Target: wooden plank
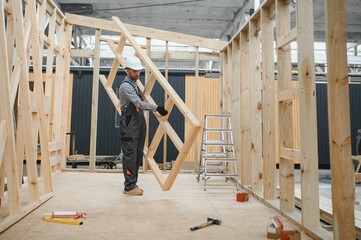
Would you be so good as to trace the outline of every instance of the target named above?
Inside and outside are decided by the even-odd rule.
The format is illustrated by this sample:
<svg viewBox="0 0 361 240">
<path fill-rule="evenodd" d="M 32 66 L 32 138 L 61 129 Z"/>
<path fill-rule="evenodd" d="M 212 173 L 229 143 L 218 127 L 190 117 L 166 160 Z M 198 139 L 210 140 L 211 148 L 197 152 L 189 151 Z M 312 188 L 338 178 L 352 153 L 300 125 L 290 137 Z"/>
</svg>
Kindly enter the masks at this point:
<svg viewBox="0 0 361 240">
<path fill-rule="evenodd" d="M 118 69 L 121 63 L 124 63 L 122 62 L 121 62 L 116 59 L 115 58 L 112 64 L 110 72 L 108 76 L 107 85 L 107 87 L 111 87 L 112 86 Z M 123 35 L 120 38 L 120 39 L 114 53 L 122 55 L 123 50 L 125 45 L 126 39 Z"/>
<path fill-rule="evenodd" d="M 222 57 L 221 62 L 221 70 L 222 68 L 221 75 L 221 82 L 222 80 L 221 89 L 221 100 L 222 112 L 223 114 L 227 114 L 228 102 L 228 98 L 227 100 L 228 94 L 227 95 L 228 76 L 228 54 L 227 47 L 226 49 L 222 51 L 221 56 Z"/>
<path fill-rule="evenodd" d="M 249 73 L 251 81 L 250 84 L 250 94 L 251 98 L 250 103 L 251 104 L 250 111 L 252 121 L 251 122 L 251 151 L 252 173 L 252 190 L 255 192 L 262 192 L 263 184 L 263 174 L 262 141 L 262 117 L 261 112 L 262 108 L 261 99 L 261 74 L 260 47 L 261 49 L 260 40 L 260 29 L 259 20 L 255 21 L 249 21 Z"/>
<path fill-rule="evenodd" d="M 327 62 L 328 70 L 327 76 L 328 82 L 327 88 L 328 102 L 330 157 L 331 162 L 332 194 L 333 214 L 334 220 L 333 224 L 334 228 L 334 239 L 355 239 L 354 209 L 353 168 L 353 164 L 351 160 L 350 112 L 349 104 L 349 85 L 347 61 L 346 34 L 346 5 L 345 0 L 325 1 Z"/>
<path fill-rule="evenodd" d="M 232 110 L 233 92 L 233 88 L 232 86 L 233 82 L 231 78 L 233 76 L 233 72 L 232 55 L 233 54 L 232 49 L 232 44 L 230 44 L 227 48 L 227 53 L 228 51 L 227 58 L 228 56 L 227 62 L 228 62 L 227 66 L 228 76 L 229 76 L 227 81 L 226 90 L 227 97 L 225 100 L 227 101 L 227 105 L 226 114 L 230 115 L 232 118 Z"/>
<path fill-rule="evenodd" d="M 275 92 L 274 69 L 274 58 L 273 35 L 274 35 L 273 28 L 273 19 L 270 13 L 272 10 L 270 6 L 269 8 L 262 8 L 261 15 L 261 24 L 262 62 L 262 80 L 263 100 L 262 104 L 263 122 L 263 193 L 265 201 L 275 199 L 276 187 L 276 140 L 275 136 L 276 132 L 275 127 L 275 120 L 274 116 L 276 115 L 275 106 Z"/>
<path fill-rule="evenodd" d="M 317 122 L 316 91 L 314 61 L 314 40 L 313 17 L 313 0 L 297 1 L 297 20 L 298 58 L 298 74 L 299 104 L 300 144 L 300 161 L 302 170 L 301 179 L 302 218 L 302 224 L 307 228 L 314 228 L 320 226 L 319 205 L 319 190 L 318 183 L 319 179 L 318 172 L 318 155 L 317 132 Z"/>
<path fill-rule="evenodd" d="M 200 119 L 200 98 L 198 97 L 197 96 L 199 92 L 200 83 L 199 70 L 199 47 L 196 47 L 195 56 L 196 54 L 195 65 L 195 79 L 194 92 L 193 92 L 195 96 L 194 97 L 195 102 L 194 105 L 194 114 L 197 119 Z M 199 162 L 199 158 L 200 154 L 199 155 L 200 149 L 199 141 L 195 141 L 193 146 L 194 150 L 194 154 L 193 159 L 194 162 Z M 198 137 L 197 135 L 196 138 Z"/>
<path fill-rule="evenodd" d="M 250 103 L 251 99 L 250 90 L 249 67 L 249 52 L 248 31 L 241 31 L 240 35 L 241 57 L 241 112 L 241 149 L 241 173 L 239 174 L 241 177 L 241 183 L 244 185 L 251 185 L 252 183 L 251 168 L 252 170 L 251 159 L 251 130 Z"/>
<path fill-rule="evenodd" d="M 99 75 L 99 78 L 105 89 L 113 104 L 115 108 L 119 114 L 120 115 L 121 115 L 120 102 L 120 101 L 116 95 L 114 91 L 111 87 L 106 87 L 106 81 L 107 81 L 105 76 L 103 75 Z"/>
<path fill-rule="evenodd" d="M 233 68 L 232 79 L 233 83 L 232 84 L 233 88 L 232 103 L 232 124 L 234 147 L 235 156 L 237 160 L 241 159 L 241 98 L 241 86 L 240 73 L 241 63 L 240 46 L 240 42 L 239 37 L 235 37 L 232 41 L 232 65 L 233 63 L 232 70 Z M 239 163 L 236 163 L 237 168 L 238 167 Z M 228 167 L 231 168 L 233 167 Z"/>
<path fill-rule="evenodd" d="M 280 207 L 281 211 L 294 211 L 294 163 L 282 158 L 280 160 Z M 284 101 L 279 104 L 280 109 L 279 114 L 279 124 L 280 128 L 279 143 L 279 147 L 284 148 L 294 148 L 293 137 L 293 108 L 292 101 Z M 277 67 L 279 92 L 286 90 L 291 88 L 291 81 L 292 77 L 291 66 L 291 50 L 289 45 L 285 46 L 285 47 L 277 49 Z M 277 24 L 276 29 L 277 39 L 288 32 L 290 28 L 290 20 L 289 5 L 283 0 L 276 0 L 276 22 Z"/>
<path fill-rule="evenodd" d="M 10 100 L 10 77 L 8 65 L 6 63 L 8 62 L 7 57 L 7 49 L 5 25 L 5 20 L 3 8 L 3 0 L 0 3 L 0 59 L 4 60 L 3 64 L 0 64 L 0 119 L 6 121 L 6 130 L 7 134 L 6 143 L 4 150 L 3 157 L 6 162 L 2 161 L 5 164 L 0 164 L 0 165 L 5 167 L 7 182 L 8 195 L 9 211 L 10 215 L 14 215 L 20 212 L 20 204 L 19 194 L 18 175 L 16 161 L 15 140 L 12 110 L 13 110 Z M 2 170 L 0 173 L 4 173 Z"/>
<path fill-rule="evenodd" d="M 172 51 L 168 51 L 168 59 L 174 61 L 181 60 L 185 60 L 194 61 L 196 58 L 196 53 L 194 52 L 190 52 Z M 212 61 L 219 61 L 219 53 L 209 52 L 199 52 L 198 55 L 198 59 L 201 61 L 207 61 L 205 60 Z M 151 59 L 156 60 L 162 60 L 166 58 L 166 52 L 160 51 L 152 51 L 151 54 Z"/>
<path fill-rule="evenodd" d="M 39 201 L 39 189 L 38 189 L 36 172 L 34 172 L 34 166 L 36 163 L 36 149 L 33 143 L 33 128 L 32 117 L 30 109 L 30 101 L 28 75 L 28 69 L 26 49 L 27 42 L 24 36 L 24 26 L 23 11 L 21 3 L 18 1 L 13 1 L 12 3 L 15 26 L 14 26 L 17 30 L 15 31 L 16 35 L 15 39 L 17 44 L 16 58 L 21 60 L 17 64 L 21 64 L 21 73 L 19 85 L 19 89 L 20 93 L 19 98 L 21 102 L 21 106 L 23 110 L 21 113 L 23 117 L 24 131 L 27 130 L 26 134 L 23 134 L 23 142 L 25 145 L 25 150 L 28 156 L 28 160 L 31 164 L 29 171 L 29 181 L 32 183 L 29 189 L 30 191 L 30 197 L 32 201 Z M 27 28 L 30 29 L 31 24 L 28 19 Z"/>
<path fill-rule="evenodd" d="M 95 168 L 96 154 L 97 130 L 98 107 L 99 87 L 99 77 L 100 55 L 100 41 L 99 39 L 101 35 L 101 30 L 97 29 L 96 28 L 95 35 L 95 56 L 93 61 L 94 67 L 93 73 L 92 96 L 91 122 L 90 145 L 90 153 L 89 168 L 92 172 Z"/>
<path fill-rule="evenodd" d="M 175 163 L 174 163 L 170 172 L 163 186 L 162 186 L 164 191 L 170 190 L 173 184 L 180 169 L 185 158 L 188 154 L 190 148 L 197 136 L 200 129 L 200 126 L 193 126 L 193 127 L 187 134 L 188 138 L 186 142 L 184 144 L 176 159 Z"/>
<path fill-rule="evenodd" d="M 36 9 L 35 2 L 29 0 L 28 5 L 30 12 L 30 18 L 32 23 L 31 30 L 32 51 L 33 67 L 35 79 L 34 84 L 34 92 L 36 93 L 37 105 L 42 107 L 44 104 L 44 92 L 43 87 L 42 66 L 39 43 L 39 32 L 38 28 L 36 24 L 37 22 Z M 48 129 L 46 115 L 44 108 L 38 108 L 39 125 L 39 132 L 41 148 L 42 161 L 42 165 L 45 166 L 45 171 L 41 173 L 44 177 L 44 181 L 45 193 L 49 193 L 53 191 L 52 176 L 50 170 L 50 157 L 48 149 Z M 31 164 L 31 169 L 28 169 L 29 181 L 32 183 L 36 183 L 37 174 L 36 171 L 36 162 Z"/>
<path fill-rule="evenodd" d="M 280 102 L 287 101 L 299 98 L 299 90 L 295 88 L 290 88 L 292 89 L 288 89 L 281 91 L 278 92 L 278 101 Z"/>
<path fill-rule="evenodd" d="M 74 58 L 78 57 L 79 58 L 94 58 L 94 50 L 82 49 L 71 49 L 71 57 Z"/>
<path fill-rule="evenodd" d="M 70 124 L 71 118 L 67 117 L 71 114 L 71 105 L 72 83 L 72 74 L 70 74 L 70 50 L 71 46 L 72 26 L 69 24 L 67 24 L 64 29 L 65 33 L 65 38 L 66 40 L 64 46 L 64 76 L 63 74 L 64 92 L 62 102 L 62 110 L 63 112 L 62 117 L 61 132 L 62 132 L 60 140 L 61 144 L 61 163 L 56 166 L 58 169 L 66 167 L 66 150 L 68 145 L 66 145 L 66 133 L 70 131 Z"/>
<path fill-rule="evenodd" d="M 175 91 L 154 64 L 151 60 L 143 51 L 127 29 L 117 17 L 112 17 L 113 21 L 117 24 L 119 28 L 134 48 L 136 52 L 146 65 L 149 66 L 153 73 L 156 77 L 159 83 L 170 97 L 184 116 L 195 125 L 200 125 L 198 119 L 190 112 L 189 108 L 185 105 L 183 101 Z"/>
<path fill-rule="evenodd" d="M 0 123 L 0 165 L 2 165 L 3 161 L 3 156 L 5 149 L 7 137 L 7 129 L 6 122 L 5 120 L 1 120 Z"/>
<path fill-rule="evenodd" d="M 292 160 L 294 161 L 297 160 L 299 161 L 301 157 L 301 151 L 297 149 L 284 148 L 280 148 L 280 156 L 285 159 Z"/>
<path fill-rule="evenodd" d="M 217 40 L 213 40 L 209 39 L 190 35 L 167 31 L 156 29 L 149 28 L 128 24 L 124 24 L 125 28 L 129 29 L 129 32 L 133 35 L 144 37 L 148 37 L 153 39 L 157 39 L 171 42 L 187 44 L 188 45 L 218 50 L 222 50 L 227 44 L 227 42 Z M 66 19 L 70 21 L 72 24 L 82 26 L 112 31 L 115 32 L 121 32 L 118 26 L 115 22 L 107 20 L 93 18 L 89 17 L 66 13 Z"/>
<path fill-rule="evenodd" d="M 297 40 L 297 32 L 298 34 L 297 28 L 293 28 L 293 29 L 289 31 L 289 32 L 282 36 L 278 39 L 277 40 L 277 48 L 281 48 L 287 45 L 296 40 Z"/>
</svg>

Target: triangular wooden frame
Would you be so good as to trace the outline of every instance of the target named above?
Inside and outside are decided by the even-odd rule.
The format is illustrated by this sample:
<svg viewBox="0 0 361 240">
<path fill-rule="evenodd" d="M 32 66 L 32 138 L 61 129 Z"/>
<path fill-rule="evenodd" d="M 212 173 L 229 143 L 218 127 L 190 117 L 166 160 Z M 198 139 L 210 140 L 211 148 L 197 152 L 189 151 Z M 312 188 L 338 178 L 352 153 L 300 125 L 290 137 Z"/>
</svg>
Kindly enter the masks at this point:
<svg viewBox="0 0 361 240">
<path fill-rule="evenodd" d="M 122 53 L 126 40 L 133 47 L 136 53 L 151 72 L 149 79 L 145 86 L 138 81 L 138 86 L 144 94 L 146 101 L 150 103 L 155 103 L 153 99 L 150 95 L 156 80 L 159 83 L 169 97 L 166 101 L 165 107 L 170 113 L 175 105 L 178 108 L 185 118 L 192 126 L 187 134 L 187 139 L 183 142 L 168 121 L 169 113 L 167 116 L 163 117 L 156 113 L 155 115 L 160 124 L 150 144 L 149 148 L 144 150 L 144 157 L 154 174 L 158 182 L 164 191 L 170 190 L 183 163 L 201 128 L 201 124 L 161 73 L 149 57 L 142 49 L 122 22 L 116 17 L 111 18 L 119 28 L 121 33 L 120 39 L 117 46 L 115 44 L 113 40 L 106 41 L 114 53 L 115 57 L 108 79 L 103 75 L 99 75 L 100 80 L 118 112 L 120 113 L 120 103 L 118 98 L 112 88 L 116 71 L 120 65 L 124 65 L 124 60 Z M 173 143 L 179 152 L 175 162 L 168 176 L 164 176 L 153 158 L 165 132 Z"/>
</svg>

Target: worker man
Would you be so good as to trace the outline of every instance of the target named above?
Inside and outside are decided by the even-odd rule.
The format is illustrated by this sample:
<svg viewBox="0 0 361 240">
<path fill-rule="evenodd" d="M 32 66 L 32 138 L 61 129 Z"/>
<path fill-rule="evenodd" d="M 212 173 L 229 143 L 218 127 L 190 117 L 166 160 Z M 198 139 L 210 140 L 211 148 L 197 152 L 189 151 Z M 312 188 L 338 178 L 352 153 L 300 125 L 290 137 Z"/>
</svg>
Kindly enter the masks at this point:
<svg viewBox="0 0 361 240">
<path fill-rule="evenodd" d="M 156 112 L 163 116 L 167 115 L 168 111 L 162 106 L 157 106 L 157 105 L 144 102 L 144 97 L 136 83 L 140 76 L 140 72 L 143 68 L 140 59 L 134 56 L 126 57 L 125 64 L 125 70 L 127 75 L 121 84 L 119 89 L 121 106 L 120 128 L 121 142 L 123 171 L 125 180 L 123 193 L 133 195 L 139 196 L 143 195 L 143 190 L 137 185 L 138 175 L 138 171 L 143 158 L 143 152 L 146 134 L 146 124 L 144 114 L 144 110 Z"/>
</svg>

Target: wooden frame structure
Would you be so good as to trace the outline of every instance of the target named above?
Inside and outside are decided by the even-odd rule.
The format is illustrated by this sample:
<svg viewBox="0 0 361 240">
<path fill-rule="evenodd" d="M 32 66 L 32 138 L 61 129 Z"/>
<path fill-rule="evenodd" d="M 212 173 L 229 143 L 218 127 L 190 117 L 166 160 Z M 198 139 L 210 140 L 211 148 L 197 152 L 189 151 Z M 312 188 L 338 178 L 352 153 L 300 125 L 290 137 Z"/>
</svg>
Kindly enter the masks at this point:
<svg viewBox="0 0 361 240">
<path fill-rule="evenodd" d="M 0 2 L 0 57 L 1 61 L 0 92 L 0 137 L 1 141 L 0 154 L 0 193 L 3 216 L 7 216 L 0 223 L 0 232 L 7 228 L 37 207 L 52 196 L 53 189 L 51 173 L 61 169 L 61 158 L 65 156 L 66 142 L 65 133 L 69 126 L 68 111 L 71 82 L 69 76 L 71 27 L 57 7 L 50 1 L 31 1 L 13 0 Z M 22 185 L 23 177 L 23 159 L 26 159 L 26 166 L 27 180 Z M 39 174 L 37 167 L 37 160 L 41 161 Z M 5 185 L 8 190 L 4 193 Z"/>
<path fill-rule="evenodd" d="M 192 146 L 196 141 L 201 125 L 197 118 L 193 114 L 174 90 L 152 61 L 149 55 L 151 54 L 150 41 L 153 38 L 160 40 L 169 41 L 191 45 L 197 47 L 203 47 L 219 50 L 227 43 L 188 35 L 163 31 L 154 31 L 150 29 L 122 23 L 118 18 L 114 17 L 110 21 L 79 16 L 71 14 L 66 14 L 67 19 L 74 25 L 95 28 L 95 50 L 82 57 L 93 57 L 94 67 L 92 104 L 90 158 L 90 171 L 94 171 L 95 166 L 96 148 L 96 132 L 98 93 L 98 87 L 99 79 L 109 96 L 116 110 L 121 114 L 120 109 L 120 102 L 113 89 L 114 78 L 119 67 L 124 65 L 124 58 L 122 54 L 126 44 L 134 49 L 136 55 L 141 58 L 146 67 L 146 78 L 144 87 L 138 80 L 138 86 L 144 94 L 147 102 L 154 103 L 151 93 L 156 82 L 157 81 L 164 90 L 166 97 L 164 106 L 170 113 L 174 107 L 177 107 L 184 117 L 189 126 L 185 135 L 184 143 L 169 123 L 168 120 L 169 114 L 165 117 L 155 114 L 159 122 L 158 128 L 153 138 L 150 143 L 149 148 L 144 150 L 144 158 L 156 177 L 161 186 L 165 191 L 170 189 L 180 169 Z M 167 178 L 162 174 L 154 159 L 155 153 L 162 139 L 166 134 L 176 147 L 179 153 Z M 99 70 L 100 54 L 99 50 L 100 42 L 105 42 L 110 48 L 114 54 L 114 60 L 108 78 L 104 75 L 99 75 Z M 120 33 L 119 40 L 106 39 L 101 37 L 101 32 L 106 30 Z M 134 38 L 133 35 L 143 37 L 147 37 L 147 48 L 146 53 Z M 196 50 L 196 66 L 200 56 Z"/>
<path fill-rule="evenodd" d="M 308 234 L 315 238 L 326 239 L 332 238 L 331 234 L 320 227 L 318 178 L 317 126 L 313 36 L 313 8 L 312 0 L 298 1 L 295 4 L 297 20 L 296 27 L 291 30 L 290 21 L 290 5 L 293 1 L 283 0 L 266 0 L 221 52 L 222 70 L 223 113 L 231 113 L 235 132 L 236 152 L 240 168 L 239 173 L 242 186 L 266 204 L 275 209 L 295 223 L 300 225 Z M 334 239 L 355 239 L 353 172 L 351 157 L 348 85 L 346 51 L 345 1 L 326 2 L 327 36 L 327 49 L 330 72 L 328 76 L 330 136 L 332 175 L 332 184 Z M 302 211 L 299 215 L 295 210 L 295 177 L 294 162 L 299 162 L 301 166 L 301 204 Z M 295 41 L 298 45 L 298 84 L 292 83 L 291 58 L 290 44 Z M 276 162 L 279 162 L 279 201 L 276 192 Z M 277 78 L 275 82 L 274 56 L 275 50 L 277 54 Z M 274 27 L 276 32 L 276 40 L 274 36 Z M 336 55 L 341 57 L 334 59 Z"/>
<path fill-rule="evenodd" d="M 68 142 L 65 136 L 70 127 L 69 114 L 72 82 L 69 72 L 71 57 L 93 57 L 94 69 L 92 102 L 90 172 L 95 169 L 97 108 L 99 80 L 105 88 L 115 107 L 119 110 L 119 102 L 112 89 L 116 70 L 124 61 L 122 54 L 125 45 L 129 44 L 147 66 L 147 77 L 145 85 L 140 84 L 148 102 L 154 102 L 150 95 L 156 81 L 160 84 L 166 93 L 165 106 L 169 111 L 177 107 L 190 124 L 186 140 L 182 142 L 165 117 L 156 116 L 160 125 L 145 154 L 145 158 L 152 169 L 163 190 L 170 190 L 180 167 L 196 138 L 201 126 L 197 119 L 179 97 L 149 58 L 163 58 L 150 50 L 150 40 L 155 39 L 192 45 L 197 49 L 195 53 L 177 54 L 183 58 L 195 58 L 197 67 L 199 59 L 212 57 L 197 52 L 199 47 L 214 49 L 221 52 L 222 84 L 221 88 L 223 112 L 232 115 L 237 157 L 239 161 L 239 171 L 242 186 L 267 205 L 275 209 L 305 230 L 312 237 L 324 239 L 332 238 L 332 234 L 322 229 L 319 224 L 318 163 L 317 159 L 316 108 L 313 47 L 313 17 L 312 0 L 296 1 L 297 23 L 296 28 L 290 29 L 289 0 L 265 0 L 229 43 L 125 24 L 114 18 L 110 21 L 69 14 L 64 16 L 50 0 L 42 1 L 9 0 L 0 2 L 0 57 L 2 61 L 0 79 L 0 189 L 2 220 L 0 224 L 0 233 L 44 202 L 53 196 L 52 173 L 65 167 Z M 333 223 L 333 238 L 338 239 L 355 239 L 353 168 L 351 158 L 346 42 L 345 0 L 338 0 L 325 3 L 327 35 L 328 91 L 332 185 Z M 153 158 L 158 145 L 166 133 L 180 152 L 175 165 L 167 178 L 160 171 Z M 96 46 L 94 50 L 71 49 L 72 24 L 95 29 Z M 114 61 L 109 76 L 99 75 L 100 61 L 100 42 L 107 42 L 114 54 Z M 295 160 L 301 163 L 301 215 L 295 212 L 294 167 Z M 298 45 L 298 66 L 299 80 L 297 86 L 291 80 L 290 44 L 295 40 Z M 147 53 L 134 41 L 133 35 L 147 37 Z M 102 31 L 111 31 L 121 34 L 118 41 L 102 38 Z M 280 179 L 279 200 L 277 200 L 276 177 L 276 161 L 280 167 Z M 26 159 L 27 182 L 22 185 L 23 159 Z M 274 77 L 274 55 L 277 51 L 277 82 Z M 165 57 L 167 62 L 173 56 L 166 50 Z M 299 134 L 294 123 L 296 117 L 300 128 Z M 199 115 L 199 105 L 195 103 L 195 114 Z M 37 169 L 37 160 L 41 161 L 40 175 Z M 274 48 L 274 25 L 276 30 L 276 48 Z M 196 73 L 196 92 L 199 85 L 198 73 Z"/>
</svg>

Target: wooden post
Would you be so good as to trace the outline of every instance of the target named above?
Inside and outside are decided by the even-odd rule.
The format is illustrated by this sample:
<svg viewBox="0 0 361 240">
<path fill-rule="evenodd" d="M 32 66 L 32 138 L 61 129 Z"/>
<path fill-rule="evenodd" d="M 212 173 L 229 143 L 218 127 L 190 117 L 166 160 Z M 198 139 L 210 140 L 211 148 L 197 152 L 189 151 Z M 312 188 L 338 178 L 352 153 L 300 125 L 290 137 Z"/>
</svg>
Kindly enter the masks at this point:
<svg viewBox="0 0 361 240">
<path fill-rule="evenodd" d="M 232 125 L 234 144 L 235 155 L 237 160 L 241 159 L 241 102 L 240 98 L 241 96 L 241 86 L 240 75 L 241 75 L 240 71 L 241 63 L 240 44 L 239 33 L 232 41 L 232 62 L 233 66 L 232 81 L 233 90 L 232 101 Z M 237 166 L 241 165 L 237 163 Z"/>
<path fill-rule="evenodd" d="M 301 190 L 302 212 L 302 223 L 306 228 L 320 227 L 319 200 L 318 171 L 318 155 L 317 132 L 316 87 L 315 81 L 314 58 L 313 13 L 313 0 L 305 0 L 303 1 L 297 1 L 297 30 L 298 34 L 297 38 L 298 42 L 298 74 L 299 104 L 299 110 L 300 137 L 300 148 L 301 156 L 300 160 L 301 166 Z"/>
<path fill-rule="evenodd" d="M 146 121 L 147 128 L 146 133 L 145 145 L 148 149 L 149 143 L 149 113 L 150 112 L 146 111 L 144 113 Z M 146 66 L 145 71 L 145 85 L 144 83 L 145 87 L 149 81 L 151 81 L 152 76 L 151 71 L 148 66 Z M 146 52 L 149 57 L 150 59 L 151 57 L 151 40 L 150 38 L 146 38 Z M 143 156 L 143 170 L 146 171 L 148 170 L 148 165 L 146 160 Z"/>
<path fill-rule="evenodd" d="M 222 52 L 221 56 L 222 74 L 222 79 L 221 89 L 222 87 L 221 96 L 222 113 L 227 115 L 228 101 L 227 87 L 228 83 L 228 48 L 225 48 Z"/>
<path fill-rule="evenodd" d="M 262 61 L 262 84 L 263 100 L 262 104 L 263 120 L 263 190 L 264 199 L 269 200 L 275 199 L 276 193 L 276 159 L 275 152 L 276 148 L 275 127 L 275 102 L 274 59 L 273 36 L 273 17 L 270 13 L 270 7 L 261 9 L 261 21 Z"/>
<path fill-rule="evenodd" d="M 7 55 L 7 48 L 6 39 L 5 22 L 3 7 L 3 0 L 0 3 L 0 59 L 5 60 L 0 66 L 0 112 L 0 120 L 4 120 L 3 125 L 3 129 L 2 134 L 5 134 L 6 130 L 6 144 L 4 149 L 3 147 L 3 153 L 4 157 L 0 155 L 0 166 L 5 166 L 5 170 L 7 177 L 7 183 L 9 203 L 9 211 L 10 215 L 13 215 L 19 213 L 21 209 L 20 205 L 19 192 L 18 176 L 16 160 L 15 142 L 13 122 L 12 107 L 10 101 L 10 94 L 9 96 L 10 88 L 10 77 L 8 65 L 6 64 L 8 60 Z M 5 163 L 3 159 L 7 160 Z"/>
<path fill-rule="evenodd" d="M 325 1 L 326 23 L 327 64 L 328 74 L 327 72 L 328 81 L 328 109 L 330 152 L 331 168 L 333 219 L 334 239 L 355 239 L 354 196 L 354 191 L 353 187 L 354 175 L 353 163 L 351 159 L 350 113 L 349 104 L 349 82 L 347 64 L 346 33 L 346 25 L 345 0 Z"/>
<path fill-rule="evenodd" d="M 280 209 L 283 211 L 294 211 L 295 205 L 294 176 L 294 164 L 292 160 L 287 159 L 280 157 Z M 293 107 L 292 100 L 279 101 L 280 112 L 279 118 L 280 134 L 278 147 L 283 148 L 288 148 L 293 149 L 294 145 L 293 140 L 293 116 L 292 111 Z M 291 50 L 289 44 L 281 48 L 278 48 L 277 61 L 278 86 L 280 91 L 288 90 L 292 88 L 291 81 L 292 81 L 291 62 Z M 280 39 L 290 31 L 290 21 L 289 4 L 284 0 L 276 0 L 276 21 L 277 25 L 276 29 L 277 39 Z"/>
<path fill-rule="evenodd" d="M 248 28 L 246 28 L 240 32 L 241 59 L 241 108 L 242 112 L 241 117 L 241 172 L 241 183 L 244 185 L 251 185 L 252 181 L 251 170 L 252 167 L 251 162 L 251 127 L 250 104 L 250 90 L 249 67 L 249 47 Z"/>
<path fill-rule="evenodd" d="M 91 130 L 90 141 L 90 151 L 89 168 L 90 172 L 95 170 L 96 158 L 96 148 L 97 128 L 98 106 L 99 84 L 99 76 L 100 54 L 100 44 L 101 30 L 97 29 L 95 31 L 95 51 L 93 63 L 94 63 L 93 76 L 92 95 L 92 99 L 91 122 L 91 127 L 90 132 Z"/>
<path fill-rule="evenodd" d="M 260 20 L 259 17 L 252 19 L 249 23 L 249 61 L 250 69 L 249 67 L 250 81 L 250 97 L 251 95 L 250 104 L 251 128 L 251 151 L 252 173 L 252 191 L 261 193 L 263 186 L 263 172 L 262 149 L 262 116 L 261 112 L 262 108 L 261 101 L 261 86 L 260 41 Z"/>
<path fill-rule="evenodd" d="M 199 70 L 199 47 L 196 47 L 195 56 L 196 56 L 195 63 L 195 93 L 194 91 L 195 97 L 195 110 L 194 114 L 197 119 L 199 120 L 200 106 L 201 97 L 200 94 L 200 90 L 199 85 L 200 87 Z M 199 166 L 199 155 L 200 157 L 199 141 L 197 141 L 199 139 L 197 135 L 196 141 L 194 142 L 194 158 L 193 163 L 198 163 Z"/>
</svg>

